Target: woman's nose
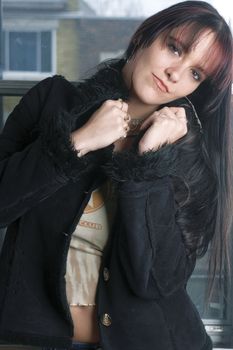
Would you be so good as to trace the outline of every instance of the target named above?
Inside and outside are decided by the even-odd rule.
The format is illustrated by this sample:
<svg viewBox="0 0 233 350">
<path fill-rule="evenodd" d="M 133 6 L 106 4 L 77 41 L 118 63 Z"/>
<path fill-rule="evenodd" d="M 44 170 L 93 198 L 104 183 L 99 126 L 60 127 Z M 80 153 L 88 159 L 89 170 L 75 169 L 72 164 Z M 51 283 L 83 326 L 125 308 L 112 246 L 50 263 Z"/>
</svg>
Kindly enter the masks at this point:
<svg viewBox="0 0 233 350">
<path fill-rule="evenodd" d="M 171 66 L 173 67 L 168 67 L 165 71 L 166 74 L 169 81 L 176 83 L 178 82 L 182 74 L 182 67 L 180 66 Z"/>
</svg>

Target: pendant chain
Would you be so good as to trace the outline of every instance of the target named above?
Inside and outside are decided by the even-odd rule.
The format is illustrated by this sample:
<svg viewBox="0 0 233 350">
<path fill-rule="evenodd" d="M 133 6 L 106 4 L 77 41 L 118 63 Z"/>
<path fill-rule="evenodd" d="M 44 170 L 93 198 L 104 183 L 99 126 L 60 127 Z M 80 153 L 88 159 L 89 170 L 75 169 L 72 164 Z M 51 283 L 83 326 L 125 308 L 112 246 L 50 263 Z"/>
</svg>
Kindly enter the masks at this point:
<svg viewBox="0 0 233 350">
<path fill-rule="evenodd" d="M 130 120 L 128 124 L 129 128 L 129 130 L 126 137 L 133 137 L 138 135 L 139 133 L 139 129 L 140 127 L 143 123 L 145 119 L 143 118 L 134 118 L 130 119 Z"/>
<path fill-rule="evenodd" d="M 130 131 L 134 131 L 135 130 L 140 126 L 141 126 L 144 120 L 143 118 L 139 118 L 137 119 L 132 119 L 129 121 L 129 125 Z"/>
</svg>

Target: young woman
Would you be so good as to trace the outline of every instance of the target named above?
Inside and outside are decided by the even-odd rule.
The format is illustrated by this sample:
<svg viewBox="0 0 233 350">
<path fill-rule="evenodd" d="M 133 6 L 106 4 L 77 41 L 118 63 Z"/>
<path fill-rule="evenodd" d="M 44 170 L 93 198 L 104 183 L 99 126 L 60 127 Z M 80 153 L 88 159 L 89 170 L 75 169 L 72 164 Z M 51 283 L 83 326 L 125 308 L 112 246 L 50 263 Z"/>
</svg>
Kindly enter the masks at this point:
<svg viewBox="0 0 233 350">
<path fill-rule="evenodd" d="M 123 58 L 103 64 L 95 75 L 75 86 L 60 76 L 45 79 L 27 93 L 9 116 L 0 139 L 0 204 L 0 225 L 8 228 L 0 258 L 0 338 L 10 343 L 29 344 L 46 348 L 59 349 L 141 350 L 145 349 L 168 350 L 212 350 L 212 344 L 198 313 L 186 292 L 186 284 L 193 271 L 197 257 L 204 254 L 211 241 L 211 273 L 225 264 L 229 255 L 227 250 L 231 211 L 231 134 L 230 104 L 232 77 L 232 36 L 226 22 L 211 5 L 201 1 L 186 1 L 159 12 L 142 23 L 132 38 Z"/>
</svg>

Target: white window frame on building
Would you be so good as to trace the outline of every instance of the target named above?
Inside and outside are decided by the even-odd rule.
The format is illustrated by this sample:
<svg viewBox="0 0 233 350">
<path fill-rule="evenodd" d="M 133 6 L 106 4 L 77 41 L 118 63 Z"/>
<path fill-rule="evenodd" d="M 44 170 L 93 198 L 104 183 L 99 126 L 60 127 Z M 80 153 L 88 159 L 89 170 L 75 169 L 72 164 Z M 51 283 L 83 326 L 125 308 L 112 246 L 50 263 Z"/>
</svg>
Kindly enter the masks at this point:
<svg viewBox="0 0 233 350">
<path fill-rule="evenodd" d="M 58 23 L 56 20 L 33 20 L 35 21 L 30 20 L 18 21 L 7 20 L 3 24 L 4 53 L 3 72 L 3 80 L 40 80 L 47 77 L 48 75 L 52 75 L 56 74 L 56 51 L 56 34 Z M 35 51 L 34 54 L 36 61 L 33 69 L 28 68 L 28 69 L 19 68 L 18 70 L 11 67 L 11 55 L 15 54 L 11 50 L 11 36 L 18 33 L 19 36 L 17 40 L 21 41 L 21 47 L 23 52 L 23 45 L 25 45 L 25 52 L 28 48 L 29 42 L 23 42 L 22 40 L 25 33 L 25 39 L 29 33 L 28 39 L 31 33 L 31 40 L 34 36 L 36 42 L 32 42 Z M 49 64 L 50 68 L 49 70 L 43 69 L 42 61 L 47 58 L 43 55 L 42 40 L 44 33 L 50 34 L 50 47 L 45 49 L 50 52 L 50 60 Z"/>
</svg>

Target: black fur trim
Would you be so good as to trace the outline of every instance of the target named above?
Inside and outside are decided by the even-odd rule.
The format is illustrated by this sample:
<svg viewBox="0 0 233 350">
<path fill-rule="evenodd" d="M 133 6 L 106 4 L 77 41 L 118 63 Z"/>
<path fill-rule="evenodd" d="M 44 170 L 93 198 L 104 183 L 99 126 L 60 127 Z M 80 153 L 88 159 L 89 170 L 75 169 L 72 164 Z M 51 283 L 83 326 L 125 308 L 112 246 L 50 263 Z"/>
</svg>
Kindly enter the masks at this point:
<svg viewBox="0 0 233 350">
<path fill-rule="evenodd" d="M 140 155 L 133 151 L 128 151 L 117 153 L 119 152 L 113 153 L 112 160 L 103 167 L 108 176 L 109 176 L 116 181 L 121 182 L 129 180 L 138 181 L 142 181 L 144 180 L 149 181 L 161 177 L 169 175 L 176 175 L 176 170 L 178 154 L 177 148 L 170 144 L 171 145 L 165 145 L 155 151 L 149 151 L 144 153 Z"/>
<path fill-rule="evenodd" d="M 122 60 L 112 60 L 100 65 L 97 72 L 89 78 L 79 83 L 75 84 L 76 91 L 79 103 L 70 111 L 61 111 L 57 114 L 44 119 L 40 126 L 43 150 L 51 159 L 58 171 L 63 175 L 74 180 L 78 179 L 80 175 L 88 171 L 97 165 L 103 164 L 112 157 L 113 145 L 107 147 L 90 153 L 80 158 L 79 159 L 70 139 L 71 132 L 85 123 L 88 116 L 87 110 L 96 109 L 104 101 L 108 99 L 116 99 L 120 98 L 127 99 L 128 91 L 121 74 L 121 69 L 126 61 Z"/>
<path fill-rule="evenodd" d="M 116 59 L 114 60 L 109 60 L 100 64 L 97 68 L 98 70 L 91 76 L 82 81 L 79 81 L 75 86 L 79 99 L 79 103 L 76 107 L 75 112 L 79 114 L 84 112 L 87 106 L 99 105 L 103 103 L 104 101 L 109 99 L 114 100 L 121 98 L 126 101 L 128 100 L 129 96 L 129 91 L 123 79 L 121 72 L 122 68 L 125 63 L 124 59 Z"/>
<path fill-rule="evenodd" d="M 42 147 L 45 154 L 50 157 L 51 160 L 59 173 L 68 178 L 74 181 L 79 179 L 82 174 L 89 171 L 98 164 L 101 164 L 111 157 L 112 151 L 112 147 L 110 146 L 88 154 L 81 157 L 79 157 L 71 142 L 71 133 L 74 129 L 77 118 L 77 116 L 65 111 L 61 111 L 58 115 L 54 115 L 41 126 L 41 131 Z"/>
</svg>

